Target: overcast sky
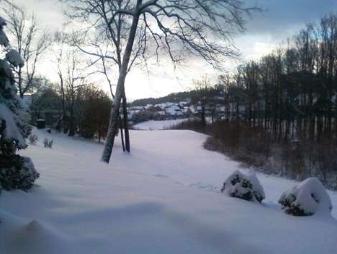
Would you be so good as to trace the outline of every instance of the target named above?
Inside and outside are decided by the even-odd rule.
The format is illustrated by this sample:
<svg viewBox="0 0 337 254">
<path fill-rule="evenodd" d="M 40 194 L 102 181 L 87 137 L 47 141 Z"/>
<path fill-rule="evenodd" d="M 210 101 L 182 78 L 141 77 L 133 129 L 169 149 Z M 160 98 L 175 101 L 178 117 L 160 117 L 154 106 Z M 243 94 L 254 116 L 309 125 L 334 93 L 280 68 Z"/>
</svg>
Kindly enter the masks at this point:
<svg viewBox="0 0 337 254">
<path fill-rule="evenodd" d="M 254 15 L 254 16 L 247 20 L 247 29 L 245 33 L 234 38 L 234 42 L 241 53 L 241 59 L 236 61 L 228 60 L 225 64 L 228 71 L 232 71 L 236 65 L 245 60 L 256 59 L 270 52 L 276 47 L 283 44 L 286 39 L 294 34 L 307 23 L 313 22 L 318 22 L 320 18 L 326 14 L 333 12 L 337 13 L 337 0 L 247 0 L 247 2 L 256 3 L 263 11 Z M 149 97 L 157 97 L 165 95 L 171 92 L 176 92 L 188 89 L 191 87 L 193 79 L 198 79 L 206 74 L 211 77 L 215 77 L 220 74 L 202 61 L 188 61 L 182 66 L 176 69 L 171 66 L 162 66 L 155 68 L 151 68 L 150 73 L 143 70 L 136 69 L 128 76 L 126 88 L 129 99 Z M 61 28 L 62 24 L 65 20 L 63 13 L 61 4 L 56 0 L 14 0 L 14 3 L 24 6 L 29 11 L 33 11 L 38 19 L 41 26 L 51 31 L 55 31 Z M 52 64 L 46 60 L 40 69 L 40 73 L 56 81 L 56 70 L 52 69 Z M 102 85 L 105 90 L 107 88 L 102 79 Z"/>
</svg>

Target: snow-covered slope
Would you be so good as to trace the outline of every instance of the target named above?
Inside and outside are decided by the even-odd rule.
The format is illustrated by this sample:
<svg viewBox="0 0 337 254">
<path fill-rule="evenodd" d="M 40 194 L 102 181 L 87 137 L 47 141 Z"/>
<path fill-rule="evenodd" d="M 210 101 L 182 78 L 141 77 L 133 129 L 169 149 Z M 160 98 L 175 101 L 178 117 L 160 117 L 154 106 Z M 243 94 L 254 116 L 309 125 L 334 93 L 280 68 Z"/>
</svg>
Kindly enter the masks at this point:
<svg viewBox="0 0 337 254">
<path fill-rule="evenodd" d="M 176 125 L 188 120 L 189 119 L 177 119 L 173 120 L 151 120 L 139 123 L 133 126 L 134 129 L 141 130 L 159 130 L 168 129 L 175 125 Z"/>
<path fill-rule="evenodd" d="M 191 253 L 195 254 L 202 253 L 247 253 L 251 254 L 272 253 L 317 253 L 328 254 L 335 253 L 337 249 L 337 223 L 334 217 L 311 216 L 307 217 L 293 217 L 285 214 L 281 211 L 277 201 L 282 192 L 292 186 L 294 182 L 274 177 L 257 174 L 266 192 L 266 198 L 262 205 L 228 197 L 218 192 L 223 182 L 239 165 L 220 154 L 204 150 L 201 146 L 206 136 L 190 131 L 131 131 L 133 151 L 130 155 L 122 153 L 118 143 L 112 155 L 110 166 L 99 162 L 102 145 L 80 140 L 70 139 L 61 135 L 50 135 L 54 140 L 54 149 L 46 149 L 40 144 L 28 148 L 24 153 L 32 157 L 41 177 L 37 182 L 38 186 L 28 193 L 20 192 L 4 192 L 0 197 L 0 254 L 32 253 L 36 254 L 65 253 L 108 253 Z M 334 208 L 337 206 L 337 198 L 335 193 L 330 192 Z M 51 134 L 38 132 L 39 141 Z M 332 214 L 336 217 L 336 207 Z"/>
</svg>

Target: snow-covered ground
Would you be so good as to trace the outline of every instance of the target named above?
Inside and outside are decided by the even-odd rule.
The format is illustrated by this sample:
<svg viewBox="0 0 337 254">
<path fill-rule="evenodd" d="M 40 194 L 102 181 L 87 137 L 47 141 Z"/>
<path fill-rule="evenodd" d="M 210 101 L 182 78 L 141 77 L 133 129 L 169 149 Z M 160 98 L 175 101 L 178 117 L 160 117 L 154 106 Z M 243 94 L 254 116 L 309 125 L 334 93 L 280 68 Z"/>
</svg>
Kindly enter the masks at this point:
<svg viewBox="0 0 337 254">
<path fill-rule="evenodd" d="M 330 192 L 334 208 L 332 217 L 311 216 L 307 217 L 295 217 L 284 214 L 276 202 L 283 191 L 291 187 L 295 183 L 285 179 L 258 174 L 267 198 L 260 204 L 245 201 L 228 197 L 218 192 L 223 182 L 239 165 L 220 154 L 204 150 L 202 146 L 205 136 L 191 131 L 171 130 L 159 131 L 131 131 L 132 154 L 122 153 L 120 146 L 117 142 L 109 166 L 99 161 L 103 145 L 43 132 L 38 132 L 40 142 L 49 135 L 55 140 L 53 149 L 43 148 L 42 142 L 30 147 L 21 153 L 32 157 L 41 175 L 37 182 L 37 186 L 27 193 L 19 191 L 5 192 L 0 196 L 0 254 L 23 253 L 27 254 L 74 253 L 88 254 L 133 253 L 157 254 L 174 253 L 206 253 L 293 254 L 331 254 L 337 251 L 337 194 Z"/>
<path fill-rule="evenodd" d="M 187 119 L 177 119 L 173 120 L 160 120 L 162 121 L 155 120 L 151 120 L 139 123 L 134 125 L 133 128 L 139 130 L 160 130 L 167 129 L 182 122 L 189 120 Z"/>
</svg>

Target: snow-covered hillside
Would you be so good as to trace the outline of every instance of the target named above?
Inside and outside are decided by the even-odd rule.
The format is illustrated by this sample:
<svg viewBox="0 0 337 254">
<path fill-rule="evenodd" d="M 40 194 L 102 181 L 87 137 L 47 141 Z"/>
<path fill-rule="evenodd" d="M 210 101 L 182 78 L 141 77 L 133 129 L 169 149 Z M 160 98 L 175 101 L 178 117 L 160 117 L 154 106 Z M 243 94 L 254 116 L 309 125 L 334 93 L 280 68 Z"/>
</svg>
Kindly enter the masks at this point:
<svg viewBox="0 0 337 254">
<path fill-rule="evenodd" d="M 133 126 L 134 129 L 141 130 L 159 130 L 168 129 L 175 125 L 176 125 L 188 120 L 189 119 L 177 119 L 173 120 L 151 120 L 139 123 Z"/>
<path fill-rule="evenodd" d="M 27 193 L 19 191 L 2 193 L 0 197 L 0 254 L 10 254 L 91 253 L 144 253 L 148 254 L 169 253 L 223 253 L 275 254 L 280 253 L 333 254 L 337 249 L 337 193 L 330 192 L 334 208 L 332 217 L 311 216 L 307 217 L 295 217 L 284 214 L 277 202 L 282 192 L 290 188 L 294 183 L 288 180 L 257 174 L 265 190 L 266 198 L 262 205 L 228 197 L 219 192 L 223 182 L 239 165 L 220 154 L 204 150 L 202 146 L 205 136 L 191 131 L 166 130 L 166 131 L 131 131 L 132 154 L 123 154 L 118 144 L 114 151 L 109 165 L 99 162 L 102 145 L 38 131 L 39 140 L 43 141 L 44 137 L 52 136 L 54 143 L 53 149 L 44 148 L 41 143 L 30 147 L 23 153 L 32 157 L 41 175 L 37 182 L 37 186 Z"/>
</svg>

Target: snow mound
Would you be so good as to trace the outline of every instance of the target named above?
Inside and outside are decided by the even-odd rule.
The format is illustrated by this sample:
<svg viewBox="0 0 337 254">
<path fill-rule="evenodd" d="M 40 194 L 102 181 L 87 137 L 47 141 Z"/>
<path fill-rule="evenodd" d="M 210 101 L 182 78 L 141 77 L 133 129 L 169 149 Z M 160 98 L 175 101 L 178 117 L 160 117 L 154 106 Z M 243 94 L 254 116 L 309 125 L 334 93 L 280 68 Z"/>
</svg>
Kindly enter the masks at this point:
<svg viewBox="0 0 337 254">
<path fill-rule="evenodd" d="M 12 49 L 8 51 L 6 55 L 6 59 L 15 67 L 23 67 L 24 65 L 24 61 L 23 59 L 17 50 L 13 49 Z"/>
<path fill-rule="evenodd" d="M 232 197 L 235 197 L 250 201 L 254 201 L 261 202 L 265 197 L 264 189 L 257 178 L 254 172 L 249 172 L 248 174 L 244 174 L 237 170 L 229 176 L 223 185 L 221 191 Z"/>
<path fill-rule="evenodd" d="M 8 234 L 2 234 L 0 253 L 9 253 L 16 254 L 23 253 L 27 254 L 46 253 L 67 253 L 67 241 L 64 236 L 56 232 L 52 229 L 44 225 L 39 221 L 34 219 L 29 221 L 28 224 L 26 219 L 19 217 L 15 216 L 11 214 L 0 211 L 1 221 L 0 235 L 3 229 Z"/>
<path fill-rule="evenodd" d="M 324 214 L 330 214 L 332 208 L 332 204 L 329 196 L 327 192 L 321 182 L 315 177 L 310 177 L 282 194 L 279 201 L 286 213 L 291 214 L 297 216 L 305 216 L 312 215 L 317 213 Z"/>
</svg>

